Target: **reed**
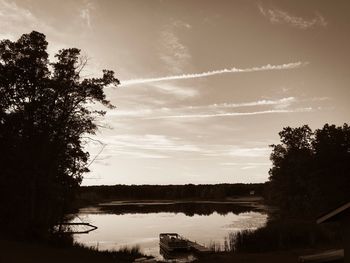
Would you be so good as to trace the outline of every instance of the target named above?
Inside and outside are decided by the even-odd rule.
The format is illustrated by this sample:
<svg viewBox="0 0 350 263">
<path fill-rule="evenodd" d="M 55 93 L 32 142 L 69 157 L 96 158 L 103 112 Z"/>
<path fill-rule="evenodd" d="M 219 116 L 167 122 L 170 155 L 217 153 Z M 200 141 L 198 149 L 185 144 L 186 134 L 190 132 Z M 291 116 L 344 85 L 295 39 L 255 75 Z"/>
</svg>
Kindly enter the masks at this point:
<svg viewBox="0 0 350 263">
<path fill-rule="evenodd" d="M 339 227 L 335 225 L 322 226 L 312 222 L 298 221 L 276 221 L 268 223 L 265 227 L 255 230 L 245 230 L 229 235 L 227 239 L 226 251 L 237 252 L 263 252 L 279 250 L 285 250 L 297 248 L 315 248 L 324 246 L 337 245 L 341 242 L 341 237 Z"/>
</svg>

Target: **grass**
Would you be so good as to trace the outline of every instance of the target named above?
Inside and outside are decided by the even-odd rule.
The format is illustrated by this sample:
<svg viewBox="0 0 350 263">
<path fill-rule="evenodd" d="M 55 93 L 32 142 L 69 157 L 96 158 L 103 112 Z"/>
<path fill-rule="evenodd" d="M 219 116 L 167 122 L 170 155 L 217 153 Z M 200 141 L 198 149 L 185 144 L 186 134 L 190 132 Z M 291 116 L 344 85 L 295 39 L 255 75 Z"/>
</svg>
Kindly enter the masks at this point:
<svg viewBox="0 0 350 263">
<path fill-rule="evenodd" d="M 121 248 L 117 250 L 104 250 L 102 251 L 98 250 L 98 247 L 88 247 L 84 245 L 78 243 L 74 243 L 72 248 L 78 250 L 84 251 L 88 251 L 90 253 L 97 255 L 102 255 L 114 258 L 118 258 L 133 259 L 140 257 L 144 257 L 144 256 L 140 251 L 140 247 L 138 246 L 129 247 L 127 246 Z"/>
<path fill-rule="evenodd" d="M 340 245 L 341 241 L 341 234 L 337 225 L 330 225 L 326 226 L 317 224 L 313 222 L 294 220 L 288 220 L 284 221 L 280 220 L 281 221 L 271 221 L 264 227 L 254 231 L 246 230 L 230 235 L 228 239 L 228 250 L 236 252 L 265 252 L 281 250 L 285 250 L 305 248 L 336 247 Z"/>
<path fill-rule="evenodd" d="M 0 263 L 13 263 L 17 262 L 26 263 L 48 262 L 53 263 L 59 263 L 63 262 L 68 263 L 85 262 L 83 263 L 97 262 L 101 263 L 120 262 L 120 263 L 133 262 L 136 258 L 143 257 L 138 247 L 125 247 L 119 250 L 111 251 L 100 251 L 95 247 L 88 247 L 75 243 L 70 246 L 64 245 L 59 246 L 51 244 L 35 243 L 30 243 L 0 240 L 1 253 L 0 254 Z"/>
<path fill-rule="evenodd" d="M 217 262 L 253 263 L 257 262 L 280 263 L 280 262 L 287 263 L 298 262 L 299 255 L 305 255 L 320 252 L 325 249 L 341 248 L 341 235 L 338 225 L 318 225 L 313 222 L 297 220 L 277 220 L 268 222 L 265 227 L 253 231 L 251 230 L 242 231 L 237 233 L 231 233 L 225 240 L 223 245 L 213 243 L 208 247 L 215 253 L 200 256 L 198 262 L 202 263 Z"/>
</svg>

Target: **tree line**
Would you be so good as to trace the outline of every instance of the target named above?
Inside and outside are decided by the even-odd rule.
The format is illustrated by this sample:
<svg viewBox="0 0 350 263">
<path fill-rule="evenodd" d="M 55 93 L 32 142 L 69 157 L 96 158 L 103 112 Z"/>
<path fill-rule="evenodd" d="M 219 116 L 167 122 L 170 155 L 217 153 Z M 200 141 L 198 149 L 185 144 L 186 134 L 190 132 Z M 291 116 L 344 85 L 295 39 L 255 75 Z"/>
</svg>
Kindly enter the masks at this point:
<svg viewBox="0 0 350 263">
<path fill-rule="evenodd" d="M 254 195 L 262 195 L 264 188 L 264 184 L 218 184 L 214 185 L 204 184 L 200 185 L 189 184 L 185 185 L 124 185 L 102 186 L 84 186 L 80 187 L 78 198 L 81 203 L 90 203 L 99 202 L 105 200 L 182 200 L 188 199 L 203 200 L 207 200 L 224 199 L 228 197 L 243 196 L 250 195 L 250 191 L 254 191 Z"/>
</svg>

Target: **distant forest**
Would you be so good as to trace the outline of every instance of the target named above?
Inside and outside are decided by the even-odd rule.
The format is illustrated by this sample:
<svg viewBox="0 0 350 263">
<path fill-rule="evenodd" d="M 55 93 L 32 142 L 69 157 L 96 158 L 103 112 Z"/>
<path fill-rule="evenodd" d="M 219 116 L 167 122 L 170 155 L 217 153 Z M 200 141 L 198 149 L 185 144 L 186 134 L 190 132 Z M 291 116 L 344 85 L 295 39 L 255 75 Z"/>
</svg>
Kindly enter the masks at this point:
<svg viewBox="0 0 350 263">
<path fill-rule="evenodd" d="M 81 203 L 89 203 L 104 200 L 147 200 L 156 199 L 160 200 L 173 199 L 191 199 L 208 200 L 223 199 L 229 197 L 250 195 L 250 191 L 254 191 L 254 195 L 262 195 L 264 190 L 264 184 L 224 184 L 208 185 L 204 184 L 200 185 L 186 184 L 188 185 L 125 185 L 103 186 L 80 186 L 78 198 Z"/>
</svg>

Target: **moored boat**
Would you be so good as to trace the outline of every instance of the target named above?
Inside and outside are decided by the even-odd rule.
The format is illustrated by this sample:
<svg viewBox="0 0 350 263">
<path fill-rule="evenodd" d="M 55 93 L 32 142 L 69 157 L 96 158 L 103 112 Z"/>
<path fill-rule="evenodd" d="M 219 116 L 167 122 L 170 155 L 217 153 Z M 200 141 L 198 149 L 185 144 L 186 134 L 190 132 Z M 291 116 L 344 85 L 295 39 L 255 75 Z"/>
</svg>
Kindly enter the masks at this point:
<svg viewBox="0 0 350 263">
<path fill-rule="evenodd" d="M 160 247 L 165 250 L 170 252 L 175 251 L 189 251 L 191 247 L 190 246 L 188 240 L 187 240 L 176 233 L 161 233 L 159 236 Z"/>
</svg>

